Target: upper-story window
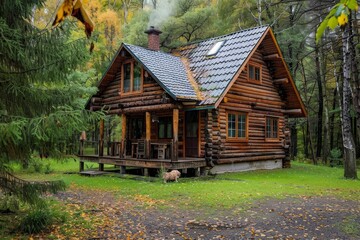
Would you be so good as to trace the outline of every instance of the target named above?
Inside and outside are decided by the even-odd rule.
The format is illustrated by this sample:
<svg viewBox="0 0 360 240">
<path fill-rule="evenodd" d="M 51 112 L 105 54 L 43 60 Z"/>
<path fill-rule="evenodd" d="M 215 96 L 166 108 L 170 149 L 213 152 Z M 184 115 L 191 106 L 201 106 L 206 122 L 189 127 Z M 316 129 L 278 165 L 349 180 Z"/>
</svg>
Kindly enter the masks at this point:
<svg viewBox="0 0 360 240">
<path fill-rule="evenodd" d="M 134 61 L 126 63 L 125 62 L 122 66 L 122 93 L 139 92 L 142 90 L 142 69 L 139 63 Z"/>
<path fill-rule="evenodd" d="M 249 64 L 248 67 L 248 80 L 251 81 L 260 82 L 260 84 L 262 79 L 261 69 L 261 65 Z"/>
</svg>

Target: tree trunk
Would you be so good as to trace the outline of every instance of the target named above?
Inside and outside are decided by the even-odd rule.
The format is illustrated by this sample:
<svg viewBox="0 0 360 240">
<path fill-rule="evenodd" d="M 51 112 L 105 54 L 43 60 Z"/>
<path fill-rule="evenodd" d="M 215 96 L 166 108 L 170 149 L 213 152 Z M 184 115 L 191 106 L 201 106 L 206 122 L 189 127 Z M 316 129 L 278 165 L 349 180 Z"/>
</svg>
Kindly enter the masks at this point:
<svg viewBox="0 0 360 240">
<path fill-rule="evenodd" d="M 326 59 L 325 50 L 321 51 L 321 57 L 322 61 L 321 64 L 321 68 L 322 76 L 321 85 L 324 91 L 323 98 L 323 107 L 324 111 L 323 122 L 323 137 L 322 146 L 323 144 L 322 153 L 322 162 L 326 165 L 328 161 L 328 157 L 330 153 L 330 146 L 329 142 L 330 138 L 329 133 L 329 105 L 330 99 L 328 93 L 330 91 L 326 91 L 326 87 L 327 83 L 325 75 L 326 75 L 327 69 Z"/>
<path fill-rule="evenodd" d="M 315 44 L 315 58 L 316 74 L 316 78 L 318 89 L 318 103 L 319 109 L 318 107 L 317 122 L 317 129 L 316 156 L 317 158 L 321 157 L 322 143 L 322 139 L 323 119 L 323 92 L 321 78 L 321 68 L 319 54 L 319 49 L 317 44 Z"/>
<path fill-rule="evenodd" d="M 334 141 L 334 136 L 335 130 L 334 131 L 335 124 L 334 126 L 335 118 L 335 114 L 333 111 L 330 116 L 329 124 L 330 134 L 330 150 L 334 149 L 335 148 Z M 332 109 L 334 111 L 336 107 L 336 103 L 337 89 L 336 87 L 333 92 L 333 96 Z"/>
<path fill-rule="evenodd" d="M 291 140 L 290 151 L 290 155 L 291 159 L 294 159 L 297 155 L 298 150 L 297 147 L 297 127 L 296 120 L 290 124 L 290 129 L 291 133 L 290 136 Z"/>
<path fill-rule="evenodd" d="M 356 158 L 356 152 L 354 140 L 352 135 L 351 126 L 350 105 L 351 107 L 351 85 L 350 87 L 351 75 L 352 61 L 351 57 L 352 55 L 350 49 L 350 27 L 348 23 L 344 29 L 342 35 L 343 69 L 343 90 L 342 113 L 342 133 L 344 152 L 344 177 L 350 179 L 357 179 Z"/>
<path fill-rule="evenodd" d="M 352 67 L 353 79 L 352 89 L 353 89 L 352 93 L 353 97 L 353 105 L 356 111 L 356 120 L 354 128 L 354 133 L 359 133 L 360 131 L 360 80 L 358 68 L 358 59 L 356 56 L 356 45 L 353 40 L 353 37 L 349 38 L 351 50 Z M 357 19 L 356 18 L 356 14 L 352 14 L 354 17 L 354 21 L 350 21 L 350 32 L 350 36 L 358 35 L 358 32 L 356 32 L 356 29 L 358 29 Z M 355 138 L 356 150 L 356 158 L 360 157 L 360 134 L 354 134 Z M 353 32 L 355 29 L 355 35 Z"/>
</svg>

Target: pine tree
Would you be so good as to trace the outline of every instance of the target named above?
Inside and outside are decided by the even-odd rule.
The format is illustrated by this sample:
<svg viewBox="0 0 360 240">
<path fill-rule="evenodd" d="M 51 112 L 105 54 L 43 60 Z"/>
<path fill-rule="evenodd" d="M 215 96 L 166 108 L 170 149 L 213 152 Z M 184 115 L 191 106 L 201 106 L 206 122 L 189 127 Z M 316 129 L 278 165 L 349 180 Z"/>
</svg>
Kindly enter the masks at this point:
<svg viewBox="0 0 360 240">
<path fill-rule="evenodd" d="M 80 132 L 87 121 L 94 116 L 83 110 L 84 102 L 79 102 L 79 98 L 91 89 L 83 87 L 83 78 L 76 76 L 74 70 L 86 61 L 89 54 L 86 48 L 85 39 L 75 40 L 70 40 L 70 29 L 75 26 L 67 21 L 58 29 L 38 29 L 32 24 L 30 19 L 36 9 L 42 7 L 44 0 L 3 0 L 0 6 L 0 137 L 0 178 L 4 178 L 6 170 L 4 163 L 9 160 L 19 161 L 26 166 L 34 150 L 45 149 L 49 152 L 59 150 L 59 140 L 66 140 L 74 134 Z M 10 191 L 20 191 L 18 187 Z"/>
</svg>

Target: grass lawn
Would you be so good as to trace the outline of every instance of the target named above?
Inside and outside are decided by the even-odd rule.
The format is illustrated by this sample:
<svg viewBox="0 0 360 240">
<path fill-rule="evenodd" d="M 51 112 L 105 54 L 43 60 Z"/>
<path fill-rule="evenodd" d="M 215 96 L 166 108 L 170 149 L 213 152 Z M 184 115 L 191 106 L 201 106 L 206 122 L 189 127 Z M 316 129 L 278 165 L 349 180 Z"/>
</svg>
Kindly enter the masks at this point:
<svg viewBox="0 0 360 240">
<path fill-rule="evenodd" d="M 172 182 L 164 184 L 160 178 L 142 178 L 142 180 L 135 180 L 129 175 L 124 176 L 114 173 L 104 176 L 88 177 L 77 175 L 79 162 L 71 158 L 61 161 L 50 159 L 42 159 L 42 165 L 42 173 L 35 172 L 34 164 L 29 170 L 22 170 L 18 164 L 12 164 L 11 166 L 18 177 L 29 180 L 63 180 L 72 192 L 80 190 L 87 192 L 90 197 L 96 198 L 97 194 L 101 195 L 104 191 L 113 193 L 119 200 L 128 199 L 135 208 L 157 206 L 160 210 L 169 208 L 181 210 L 185 209 L 202 211 L 202 218 L 222 210 L 235 214 L 239 214 L 251 207 L 254 202 L 268 199 L 292 197 L 302 199 L 314 196 L 322 196 L 348 199 L 360 201 L 360 180 L 346 180 L 342 177 L 344 169 L 319 166 L 315 166 L 305 163 L 293 162 L 290 169 L 267 170 L 237 173 L 231 173 L 199 178 L 180 178 L 180 182 L 176 183 Z M 86 209 L 82 203 L 68 204 L 53 199 L 51 205 L 56 210 L 66 215 L 66 222 L 54 225 L 50 232 L 46 232 L 36 235 L 48 239 L 70 239 L 76 236 L 88 236 L 82 232 L 91 232 L 96 233 L 96 229 L 105 227 L 107 222 L 114 221 L 105 217 L 97 218 Z M 28 239 L 32 236 L 16 232 L 12 232 L 26 213 L 26 208 L 15 215 L 0 215 L 0 239 Z M 355 233 L 358 226 L 355 219 L 349 218 L 341 226 L 346 232 Z M 96 168 L 97 164 L 87 163 L 84 168 Z M 45 170 L 52 173 L 47 174 L 43 173 Z M 121 211 L 112 207 L 112 211 Z M 105 166 L 105 168 L 113 168 L 113 166 Z"/>
<path fill-rule="evenodd" d="M 149 199 L 160 200 L 163 206 L 175 204 L 180 207 L 197 207 L 232 208 L 237 207 L 241 209 L 244 203 L 251 203 L 254 199 L 271 198 L 277 198 L 305 196 L 334 196 L 347 199 L 360 200 L 360 180 L 345 180 L 343 177 L 343 168 L 332 168 L 324 166 L 316 166 L 304 163 L 292 162 L 292 169 L 265 170 L 237 173 L 231 173 L 219 175 L 215 177 L 199 178 L 180 178 L 180 183 L 173 183 L 163 184 L 160 178 L 153 182 L 148 181 L 134 180 L 127 178 L 120 178 L 119 174 L 114 174 L 105 176 L 89 177 L 80 176 L 77 174 L 64 174 L 64 172 L 74 172 L 78 171 L 78 163 L 71 159 L 59 162 L 47 159 L 42 161 L 50 162 L 50 165 L 54 172 L 50 174 L 36 173 L 22 170 L 17 166 L 14 167 L 16 174 L 22 178 L 32 180 L 62 180 L 69 186 L 77 188 L 102 190 L 111 191 L 120 197 L 132 198 L 140 196 L 144 196 Z M 87 163 L 87 167 L 97 167 L 97 164 Z"/>
</svg>

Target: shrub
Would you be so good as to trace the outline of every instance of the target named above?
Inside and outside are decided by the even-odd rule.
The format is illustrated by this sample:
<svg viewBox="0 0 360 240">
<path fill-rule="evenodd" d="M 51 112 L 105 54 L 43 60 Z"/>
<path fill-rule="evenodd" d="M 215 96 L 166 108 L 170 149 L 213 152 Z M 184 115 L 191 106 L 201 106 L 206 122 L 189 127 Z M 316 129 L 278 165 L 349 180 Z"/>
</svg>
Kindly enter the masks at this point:
<svg viewBox="0 0 360 240">
<path fill-rule="evenodd" d="M 33 167 L 35 172 L 37 173 L 41 173 L 43 168 L 43 163 L 41 161 L 33 159 L 31 162 L 31 166 Z"/>
<path fill-rule="evenodd" d="M 45 166 L 44 172 L 45 174 L 49 174 L 53 172 L 54 171 L 51 167 L 51 164 L 49 163 L 48 162 Z"/>
<path fill-rule="evenodd" d="M 19 200 L 15 197 L 10 195 L 5 195 L 0 201 L 0 209 L 4 211 L 8 211 L 15 212 L 19 210 L 20 206 Z"/>
<path fill-rule="evenodd" d="M 49 207 L 46 207 L 42 208 L 37 208 L 35 209 L 30 211 L 22 220 L 20 224 L 20 230 L 23 232 L 30 234 L 38 233 L 46 229 L 57 222 L 65 222 L 66 220 L 66 215 L 57 211 L 47 208 Z"/>
</svg>

